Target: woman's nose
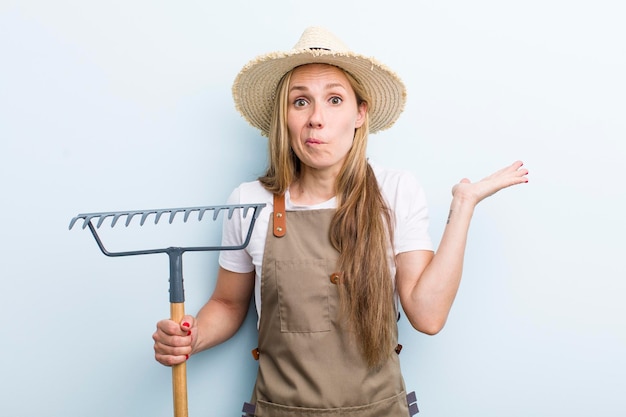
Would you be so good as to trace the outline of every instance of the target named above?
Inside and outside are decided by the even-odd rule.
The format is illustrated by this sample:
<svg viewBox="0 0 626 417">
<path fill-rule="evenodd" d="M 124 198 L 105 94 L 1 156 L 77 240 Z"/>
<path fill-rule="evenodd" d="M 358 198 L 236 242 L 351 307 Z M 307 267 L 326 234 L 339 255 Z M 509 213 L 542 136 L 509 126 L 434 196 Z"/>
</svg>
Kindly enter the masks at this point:
<svg viewBox="0 0 626 417">
<path fill-rule="evenodd" d="M 323 115 L 321 110 L 318 106 L 314 106 L 310 115 L 308 123 L 308 126 L 312 128 L 321 128 L 323 125 Z"/>
</svg>

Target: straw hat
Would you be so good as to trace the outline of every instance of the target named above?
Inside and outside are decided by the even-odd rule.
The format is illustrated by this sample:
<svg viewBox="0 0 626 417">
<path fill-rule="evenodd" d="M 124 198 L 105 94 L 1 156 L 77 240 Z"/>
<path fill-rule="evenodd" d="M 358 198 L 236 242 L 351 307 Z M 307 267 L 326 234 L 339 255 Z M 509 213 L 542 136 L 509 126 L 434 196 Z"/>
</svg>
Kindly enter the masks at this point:
<svg viewBox="0 0 626 417">
<path fill-rule="evenodd" d="M 285 52 L 275 52 L 260 56 L 246 64 L 234 81 L 232 90 L 236 108 L 251 125 L 261 130 L 263 135 L 267 136 L 270 129 L 271 115 L 274 107 L 275 91 L 280 80 L 286 73 L 298 66 L 311 63 L 322 63 L 337 66 L 347 71 L 359 81 L 370 95 L 369 112 L 370 121 L 369 126 L 370 134 L 391 127 L 403 111 L 406 100 L 406 92 L 404 84 L 396 74 L 384 65 L 373 58 L 354 53 L 342 42 L 325 29 L 317 27 L 309 27 L 304 32 L 294 48 Z"/>
</svg>

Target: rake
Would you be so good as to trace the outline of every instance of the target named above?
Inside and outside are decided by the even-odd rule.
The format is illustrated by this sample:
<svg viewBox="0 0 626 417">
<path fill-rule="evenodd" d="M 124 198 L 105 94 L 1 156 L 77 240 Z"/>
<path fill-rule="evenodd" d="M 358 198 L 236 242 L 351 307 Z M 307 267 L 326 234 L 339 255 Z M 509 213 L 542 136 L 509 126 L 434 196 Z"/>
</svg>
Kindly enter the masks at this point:
<svg viewBox="0 0 626 417">
<path fill-rule="evenodd" d="M 249 243 L 256 220 L 265 204 L 242 204 L 236 205 L 207 206 L 163 209 L 126 211 L 91 213 L 79 214 L 71 219 L 69 226 L 70 231 L 79 220 L 83 220 L 82 229 L 89 228 L 102 253 L 111 257 L 129 256 L 161 253 L 165 253 L 169 256 L 170 282 L 170 314 L 173 321 L 180 322 L 185 314 L 184 307 L 184 289 L 182 271 L 182 254 L 188 252 L 236 250 L 244 249 Z M 139 250 L 112 252 L 106 249 L 97 231 L 102 226 L 106 219 L 111 218 L 111 228 L 115 226 L 121 218 L 126 218 L 123 222 L 127 228 L 135 217 L 140 218 L 139 225 L 143 226 L 150 216 L 154 216 L 154 224 L 158 223 L 163 216 L 168 217 L 170 225 L 178 213 L 182 213 L 184 222 L 188 220 L 191 214 L 197 212 L 198 221 L 201 221 L 207 212 L 212 212 L 213 221 L 217 220 L 221 212 L 227 212 L 228 219 L 231 219 L 235 210 L 243 210 L 243 218 L 247 217 L 249 210 L 253 211 L 252 216 L 245 240 L 241 245 L 233 246 L 170 247 L 158 249 Z M 188 417 L 187 390 L 186 362 L 172 367 L 172 380 L 174 417 Z"/>
</svg>

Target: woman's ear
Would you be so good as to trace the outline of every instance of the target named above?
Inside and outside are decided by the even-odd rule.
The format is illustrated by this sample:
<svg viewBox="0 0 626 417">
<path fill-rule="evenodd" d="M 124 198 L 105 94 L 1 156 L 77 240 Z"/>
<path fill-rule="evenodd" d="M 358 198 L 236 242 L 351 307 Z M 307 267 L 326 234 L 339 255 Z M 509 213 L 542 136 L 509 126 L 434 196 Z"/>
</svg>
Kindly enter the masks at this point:
<svg viewBox="0 0 626 417">
<path fill-rule="evenodd" d="M 368 107 L 366 102 L 363 102 L 358 105 L 358 109 L 357 116 L 355 124 L 355 129 L 361 127 L 365 121 L 365 119 L 367 112 L 367 107 Z"/>
</svg>

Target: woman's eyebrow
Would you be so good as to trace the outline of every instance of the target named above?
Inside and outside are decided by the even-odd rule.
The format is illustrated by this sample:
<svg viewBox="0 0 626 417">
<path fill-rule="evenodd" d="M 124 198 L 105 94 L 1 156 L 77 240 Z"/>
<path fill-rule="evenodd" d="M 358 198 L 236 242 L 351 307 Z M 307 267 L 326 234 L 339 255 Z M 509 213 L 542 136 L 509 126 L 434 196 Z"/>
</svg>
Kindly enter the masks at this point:
<svg viewBox="0 0 626 417">
<path fill-rule="evenodd" d="M 338 83 L 338 82 L 336 83 L 329 83 L 324 87 L 327 89 L 331 89 L 339 87 L 343 89 L 347 89 L 346 88 L 342 83 Z"/>
<path fill-rule="evenodd" d="M 347 88 L 341 83 L 336 82 L 338 83 L 331 82 L 331 83 L 326 84 L 324 88 L 326 89 L 341 88 L 345 90 Z M 307 86 L 303 85 L 293 85 L 290 89 L 290 91 L 308 91 L 309 89 Z"/>
<path fill-rule="evenodd" d="M 295 85 L 291 87 L 289 91 L 307 91 L 308 89 L 309 88 L 305 86 Z"/>
</svg>

